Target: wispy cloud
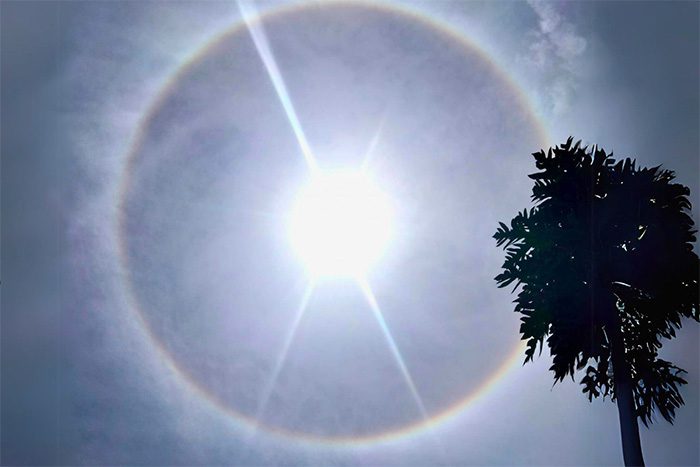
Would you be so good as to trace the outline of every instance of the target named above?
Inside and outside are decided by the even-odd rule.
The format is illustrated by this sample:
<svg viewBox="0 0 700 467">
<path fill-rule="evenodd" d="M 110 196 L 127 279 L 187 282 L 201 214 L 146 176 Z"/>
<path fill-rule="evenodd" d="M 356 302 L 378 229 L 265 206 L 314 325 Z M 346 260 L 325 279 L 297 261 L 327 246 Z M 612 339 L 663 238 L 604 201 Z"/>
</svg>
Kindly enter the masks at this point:
<svg viewBox="0 0 700 467">
<path fill-rule="evenodd" d="M 534 39 L 529 48 L 529 53 L 525 59 L 528 65 L 534 68 L 545 77 L 548 91 L 543 97 L 549 110 L 556 115 L 561 114 L 569 109 L 573 95 L 576 90 L 576 76 L 581 70 L 581 59 L 587 48 L 587 41 L 578 31 L 575 25 L 566 18 L 559 8 L 560 4 L 536 0 L 528 0 L 528 4 L 538 18 L 538 27 L 530 32 Z"/>
</svg>

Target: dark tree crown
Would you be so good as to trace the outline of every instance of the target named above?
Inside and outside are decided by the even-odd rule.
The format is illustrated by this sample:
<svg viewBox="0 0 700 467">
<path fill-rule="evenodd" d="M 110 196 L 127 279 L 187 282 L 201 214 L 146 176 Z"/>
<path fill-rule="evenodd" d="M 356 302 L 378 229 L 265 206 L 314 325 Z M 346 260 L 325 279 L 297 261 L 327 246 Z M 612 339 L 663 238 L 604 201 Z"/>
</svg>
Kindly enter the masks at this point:
<svg viewBox="0 0 700 467">
<path fill-rule="evenodd" d="M 493 238 L 507 251 L 503 270 L 495 279 L 501 287 L 522 285 L 515 301 L 515 311 L 522 314 L 520 332 L 527 345 L 525 362 L 532 360 L 538 345 L 541 351 L 545 338 L 553 359 L 552 369 L 556 383 L 577 370 L 585 370 L 581 383 L 590 400 L 599 396 L 615 398 L 611 360 L 610 332 L 616 324 L 622 331 L 626 360 L 630 368 L 638 417 L 647 425 L 655 409 L 672 424 L 676 409 L 684 403 L 678 387 L 685 383 L 682 369 L 657 357 L 663 338 L 673 338 L 684 317 L 699 320 L 698 257 L 692 247 L 696 234 L 690 215 L 689 188 L 674 182 L 674 173 L 660 167 L 640 168 L 629 158 L 617 161 L 599 147 L 589 148 L 570 138 L 563 145 L 533 154 L 538 172 L 528 176 L 535 181 L 531 196 L 536 206 L 517 214 L 508 225 L 501 223 Z"/>
</svg>

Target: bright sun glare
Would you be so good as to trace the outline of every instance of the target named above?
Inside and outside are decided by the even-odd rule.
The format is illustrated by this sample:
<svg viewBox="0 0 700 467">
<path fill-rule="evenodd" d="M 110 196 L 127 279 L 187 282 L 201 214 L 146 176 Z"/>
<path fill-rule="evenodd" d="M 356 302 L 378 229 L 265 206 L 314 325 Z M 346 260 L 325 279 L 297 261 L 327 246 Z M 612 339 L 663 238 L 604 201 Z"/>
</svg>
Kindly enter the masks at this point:
<svg viewBox="0 0 700 467">
<path fill-rule="evenodd" d="M 361 171 L 343 170 L 329 172 L 323 171 L 314 175 L 309 184 L 299 193 L 292 211 L 290 226 L 291 242 L 296 252 L 313 276 L 337 276 L 362 277 L 383 253 L 392 233 L 392 210 L 387 196 Z"/>
</svg>

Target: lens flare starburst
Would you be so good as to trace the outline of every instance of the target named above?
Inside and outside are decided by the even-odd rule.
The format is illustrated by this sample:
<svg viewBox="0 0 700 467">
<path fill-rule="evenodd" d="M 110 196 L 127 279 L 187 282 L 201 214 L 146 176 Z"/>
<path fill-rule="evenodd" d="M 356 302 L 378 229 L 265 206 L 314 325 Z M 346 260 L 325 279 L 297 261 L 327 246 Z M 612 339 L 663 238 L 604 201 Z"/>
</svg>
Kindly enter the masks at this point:
<svg viewBox="0 0 700 467">
<path fill-rule="evenodd" d="M 321 171 L 299 120 L 261 23 L 252 20 L 258 16 L 253 3 L 238 1 L 238 7 L 294 133 L 311 175 L 311 183 L 301 191 L 292 211 L 290 223 L 291 243 L 313 278 L 303 297 L 259 403 L 256 420 L 260 422 L 301 320 L 306 310 L 310 296 L 319 277 L 334 276 L 349 278 L 357 282 L 386 340 L 389 350 L 393 357 L 422 418 L 427 421 L 428 414 L 401 353 L 392 335 L 366 278 L 368 270 L 381 256 L 391 237 L 393 215 L 389 199 L 371 180 L 367 174 L 367 165 L 376 145 L 384 123 L 383 118 L 363 160 L 360 170 Z"/>
</svg>

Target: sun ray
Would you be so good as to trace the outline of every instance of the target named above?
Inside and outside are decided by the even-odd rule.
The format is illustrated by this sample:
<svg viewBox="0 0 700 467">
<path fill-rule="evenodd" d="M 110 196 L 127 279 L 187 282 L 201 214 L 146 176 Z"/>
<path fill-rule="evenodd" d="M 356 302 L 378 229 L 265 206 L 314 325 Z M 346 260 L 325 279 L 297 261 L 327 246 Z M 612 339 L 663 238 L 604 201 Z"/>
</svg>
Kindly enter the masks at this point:
<svg viewBox="0 0 700 467">
<path fill-rule="evenodd" d="M 314 289 L 314 282 L 310 281 L 305 290 L 292 322 L 281 349 L 269 379 L 263 390 L 257 409 L 255 417 L 256 422 L 252 434 L 254 435 L 263 416 L 270 398 L 275 387 L 280 373 L 283 368 L 291 346 L 302 318 L 305 312 Z"/>
<path fill-rule="evenodd" d="M 318 165 L 309 145 L 295 110 L 284 81 L 273 54 L 266 34 L 260 21 L 253 21 L 259 16 L 253 2 L 237 0 L 237 4 L 243 20 L 253 40 L 259 56 L 265 67 L 279 99 L 283 107 L 310 171 L 314 174 L 318 171 Z"/>
<path fill-rule="evenodd" d="M 392 354 L 401 372 L 405 382 L 415 402 L 420 413 L 424 420 L 430 419 L 421 397 L 416 387 L 409 371 L 384 318 L 380 308 L 372 291 L 369 284 L 365 278 L 358 278 L 357 281 L 383 333 Z"/>
<path fill-rule="evenodd" d="M 445 447 L 442 441 L 436 434 L 430 424 L 430 417 L 426 409 L 423 401 L 416 387 L 412 377 L 406 365 L 399 349 L 391 333 L 382 313 L 375 296 L 366 278 L 357 276 L 356 280 L 362 291 L 383 333 L 392 354 L 401 372 L 405 382 L 413 398 L 419 412 L 429 430 L 436 447 L 436 453 L 439 457 L 441 463 L 445 463 L 446 453 Z"/>
<path fill-rule="evenodd" d="M 381 118 L 373 136 L 366 151 L 361 164 L 360 171 L 366 172 L 380 138 L 387 116 L 387 111 L 385 110 Z"/>
</svg>

